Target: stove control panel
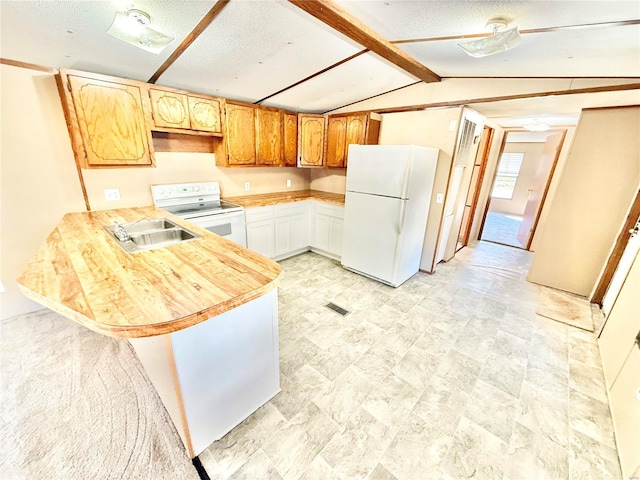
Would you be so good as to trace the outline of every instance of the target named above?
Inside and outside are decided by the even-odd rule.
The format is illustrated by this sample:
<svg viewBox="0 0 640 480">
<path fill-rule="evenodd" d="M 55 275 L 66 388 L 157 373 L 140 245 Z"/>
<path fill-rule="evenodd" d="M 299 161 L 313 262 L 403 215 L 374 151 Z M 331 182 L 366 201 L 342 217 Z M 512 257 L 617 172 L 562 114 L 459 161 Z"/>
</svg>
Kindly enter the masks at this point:
<svg viewBox="0 0 640 480">
<path fill-rule="evenodd" d="M 157 200 L 178 199 L 188 197 L 192 197 L 200 195 L 208 195 L 220 196 L 220 188 L 218 182 L 199 182 L 195 183 L 174 184 L 162 185 L 151 185 L 152 196 L 155 203 Z"/>
</svg>

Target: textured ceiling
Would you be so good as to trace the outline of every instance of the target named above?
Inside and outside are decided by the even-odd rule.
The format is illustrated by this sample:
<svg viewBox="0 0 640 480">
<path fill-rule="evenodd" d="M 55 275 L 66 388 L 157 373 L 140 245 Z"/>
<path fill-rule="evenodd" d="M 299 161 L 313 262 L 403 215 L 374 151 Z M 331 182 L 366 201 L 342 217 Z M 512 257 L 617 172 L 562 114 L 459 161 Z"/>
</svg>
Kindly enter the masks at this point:
<svg viewBox="0 0 640 480">
<path fill-rule="evenodd" d="M 361 46 L 285 0 L 231 0 L 207 28 L 159 78 L 158 84 L 242 100 L 301 111 L 324 112 L 417 82 L 416 78 L 371 52 L 361 55 L 319 75 L 315 74 L 363 50 Z M 146 81 L 153 75 L 214 5 L 216 0 L 26 1 L 0 1 L 0 54 L 3 58 L 54 67 L 72 68 L 138 79 Z M 469 57 L 457 47 L 457 39 L 396 45 L 437 74 L 444 77 L 640 77 L 640 25 L 629 26 L 570 30 L 523 35 L 523 44 L 510 51 L 479 59 Z M 458 0 L 454 1 L 424 0 L 334 0 L 337 4 L 384 38 L 392 40 L 484 33 L 486 20 L 494 16 L 506 16 L 522 30 L 569 25 L 640 19 L 640 1 L 589 0 L 575 1 Z M 152 27 L 176 39 L 159 55 L 151 54 L 121 42 L 106 33 L 117 11 L 123 11 L 132 6 L 146 11 L 151 15 Z"/>
</svg>

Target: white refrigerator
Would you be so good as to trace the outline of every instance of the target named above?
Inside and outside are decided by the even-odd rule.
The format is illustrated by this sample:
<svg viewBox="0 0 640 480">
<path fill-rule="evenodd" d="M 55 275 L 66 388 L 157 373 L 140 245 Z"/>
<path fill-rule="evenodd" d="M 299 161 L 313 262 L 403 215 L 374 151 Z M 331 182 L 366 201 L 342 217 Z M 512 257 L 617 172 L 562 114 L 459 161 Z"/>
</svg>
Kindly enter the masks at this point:
<svg viewBox="0 0 640 480">
<path fill-rule="evenodd" d="M 342 256 L 341 261 L 343 267 L 395 287 L 399 286 L 418 271 L 421 257 L 439 150 L 434 148 L 411 145 L 350 145 L 348 151 Z"/>
</svg>

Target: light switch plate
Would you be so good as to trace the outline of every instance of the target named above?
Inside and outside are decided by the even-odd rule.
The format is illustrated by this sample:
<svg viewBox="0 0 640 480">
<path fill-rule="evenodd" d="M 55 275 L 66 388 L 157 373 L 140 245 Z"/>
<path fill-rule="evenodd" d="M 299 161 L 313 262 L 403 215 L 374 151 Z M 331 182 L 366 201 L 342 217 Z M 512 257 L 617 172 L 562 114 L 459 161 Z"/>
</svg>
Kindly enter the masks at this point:
<svg viewBox="0 0 640 480">
<path fill-rule="evenodd" d="M 249 191 L 250 189 L 250 182 L 245 182 L 244 185 L 244 189 L 245 191 Z"/>
<path fill-rule="evenodd" d="M 292 180 L 288 179 L 286 181 L 286 186 L 287 188 L 291 188 L 291 181 Z"/>
<path fill-rule="evenodd" d="M 441 204 L 444 202 L 444 194 L 442 193 L 438 193 L 436 196 L 436 203 Z"/>
<path fill-rule="evenodd" d="M 106 202 L 107 201 L 116 201 L 121 199 L 119 189 L 115 188 L 111 188 L 113 189 L 104 189 L 104 194 Z"/>
</svg>

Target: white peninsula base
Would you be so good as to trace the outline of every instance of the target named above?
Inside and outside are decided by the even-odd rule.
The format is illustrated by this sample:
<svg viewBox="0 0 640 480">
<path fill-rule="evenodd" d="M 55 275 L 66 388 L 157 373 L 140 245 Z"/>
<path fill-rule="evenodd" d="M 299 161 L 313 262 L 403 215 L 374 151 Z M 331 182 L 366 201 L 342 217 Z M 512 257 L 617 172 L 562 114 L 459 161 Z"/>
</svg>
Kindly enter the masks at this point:
<svg viewBox="0 0 640 480">
<path fill-rule="evenodd" d="M 277 289 L 273 289 L 265 295 L 206 321 L 170 334 L 151 337 L 133 338 L 129 340 L 174 423 L 191 458 L 200 454 L 213 442 L 221 438 L 280 391 L 279 369 Z"/>
</svg>

